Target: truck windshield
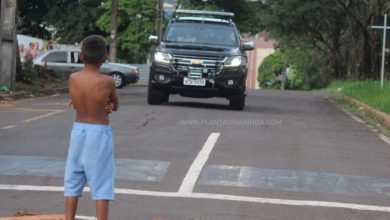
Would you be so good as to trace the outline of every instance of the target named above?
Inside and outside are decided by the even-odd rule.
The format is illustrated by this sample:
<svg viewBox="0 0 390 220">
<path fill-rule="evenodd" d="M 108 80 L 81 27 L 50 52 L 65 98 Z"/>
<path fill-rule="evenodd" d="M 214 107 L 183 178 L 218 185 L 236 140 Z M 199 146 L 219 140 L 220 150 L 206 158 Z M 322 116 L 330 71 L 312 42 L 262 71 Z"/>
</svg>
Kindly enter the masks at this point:
<svg viewBox="0 0 390 220">
<path fill-rule="evenodd" d="M 192 23 L 182 22 L 180 23 L 172 23 L 168 28 L 163 38 L 163 41 L 172 43 L 201 44 L 213 45 L 232 46 L 238 46 L 238 38 L 235 31 L 234 27 L 229 25 L 221 25 L 209 23 Z"/>
</svg>

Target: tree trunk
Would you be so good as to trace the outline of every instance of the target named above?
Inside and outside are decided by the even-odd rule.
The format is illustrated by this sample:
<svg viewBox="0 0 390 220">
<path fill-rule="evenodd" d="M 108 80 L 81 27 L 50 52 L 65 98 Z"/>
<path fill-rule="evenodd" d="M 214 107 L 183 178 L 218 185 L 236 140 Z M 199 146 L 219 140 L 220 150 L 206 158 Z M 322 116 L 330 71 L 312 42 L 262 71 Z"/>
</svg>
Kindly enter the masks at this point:
<svg viewBox="0 0 390 220">
<path fill-rule="evenodd" d="M 371 63 L 372 53 L 371 42 L 371 38 L 370 34 L 366 31 L 364 31 L 363 34 L 363 47 L 362 60 L 361 62 L 362 64 L 360 72 L 360 78 L 365 78 L 363 79 L 370 78 L 371 78 L 372 74 L 371 71 L 372 61 Z"/>
</svg>

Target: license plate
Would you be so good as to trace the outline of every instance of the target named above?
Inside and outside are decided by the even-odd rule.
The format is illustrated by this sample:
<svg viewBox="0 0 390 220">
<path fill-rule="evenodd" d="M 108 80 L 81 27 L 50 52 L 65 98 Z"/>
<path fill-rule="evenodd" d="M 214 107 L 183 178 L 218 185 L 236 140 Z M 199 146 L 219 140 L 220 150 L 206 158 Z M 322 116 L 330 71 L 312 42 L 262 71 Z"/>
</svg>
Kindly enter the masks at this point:
<svg viewBox="0 0 390 220">
<path fill-rule="evenodd" d="M 203 79 L 193 79 L 186 77 L 184 77 L 183 82 L 184 85 L 195 86 L 205 86 L 206 84 L 206 80 L 202 78 Z"/>
</svg>

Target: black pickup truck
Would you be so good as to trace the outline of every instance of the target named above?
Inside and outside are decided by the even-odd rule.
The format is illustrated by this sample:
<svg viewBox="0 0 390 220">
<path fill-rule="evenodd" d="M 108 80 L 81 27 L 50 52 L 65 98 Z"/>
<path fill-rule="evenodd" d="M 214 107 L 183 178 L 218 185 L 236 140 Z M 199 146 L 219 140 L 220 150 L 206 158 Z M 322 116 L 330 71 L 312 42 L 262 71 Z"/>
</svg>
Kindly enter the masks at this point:
<svg viewBox="0 0 390 220">
<path fill-rule="evenodd" d="M 164 102 L 168 102 L 170 94 L 178 94 L 188 97 L 200 98 L 221 97 L 228 98 L 230 109 L 242 110 L 245 105 L 245 97 L 247 70 L 247 61 L 246 50 L 251 50 L 255 47 L 253 42 L 242 42 L 238 31 L 232 19 L 235 14 L 227 12 L 187 10 L 176 10 L 176 15 L 169 23 L 161 40 L 156 36 L 149 36 L 149 42 L 157 44 L 157 47 L 151 51 L 149 57 L 151 64 L 149 81 L 148 86 L 148 103 L 152 105 L 162 104 Z"/>
</svg>

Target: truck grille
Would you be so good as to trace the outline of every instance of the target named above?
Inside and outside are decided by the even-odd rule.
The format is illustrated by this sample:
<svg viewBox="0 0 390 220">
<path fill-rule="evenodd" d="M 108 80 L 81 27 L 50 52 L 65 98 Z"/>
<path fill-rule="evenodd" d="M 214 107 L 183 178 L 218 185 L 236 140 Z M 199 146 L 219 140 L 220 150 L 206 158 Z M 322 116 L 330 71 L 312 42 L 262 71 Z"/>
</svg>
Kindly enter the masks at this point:
<svg viewBox="0 0 390 220">
<path fill-rule="evenodd" d="M 221 71 L 222 67 L 222 61 L 225 57 L 207 56 L 198 56 L 178 55 L 174 55 L 173 58 L 173 67 L 177 74 L 180 75 L 189 76 L 189 73 L 192 68 L 192 70 L 196 69 L 200 69 L 202 74 L 204 78 L 205 77 L 212 75 L 217 74 Z"/>
</svg>

